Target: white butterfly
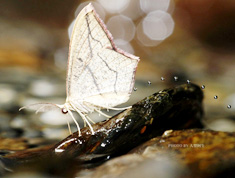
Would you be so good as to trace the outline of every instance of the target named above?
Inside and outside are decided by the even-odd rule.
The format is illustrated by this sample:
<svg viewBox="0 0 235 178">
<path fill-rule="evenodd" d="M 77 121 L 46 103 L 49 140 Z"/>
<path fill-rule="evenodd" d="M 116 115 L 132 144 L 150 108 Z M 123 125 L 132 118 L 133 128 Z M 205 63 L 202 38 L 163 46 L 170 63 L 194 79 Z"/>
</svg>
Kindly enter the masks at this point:
<svg viewBox="0 0 235 178">
<path fill-rule="evenodd" d="M 66 87 L 67 96 L 65 104 L 62 105 L 50 103 L 40 103 L 34 104 L 20 108 L 20 110 L 27 108 L 35 110 L 38 112 L 43 112 L 51 110 L 51 109 L 60 108 L 63 114 L 69 113 L 78 128 L 79 136 L 81 136 L 80 128 L 71 111 L 76 111 L 89 126 L 92 134 L 95 133 L 90 123 L 93 122 L 86 114 L 96 111 L 103 115 L 108 116 L 99 110 L 104 109 L 122 110 L 127 108 L 115 108 L 113 107 L 127 101 L 133 89 L 135 74 L 139 58 L 124 51 L 116 47 L 111 34 L 106 27 L 102 20 L 101 20 L 91 4 L 89 4 L 81 10 L 76 19 L 71 38 L 70 45 L 67 74 Z M 69 131 L 71 132 L 70 126 L 68 122 Z"/>
</svg>

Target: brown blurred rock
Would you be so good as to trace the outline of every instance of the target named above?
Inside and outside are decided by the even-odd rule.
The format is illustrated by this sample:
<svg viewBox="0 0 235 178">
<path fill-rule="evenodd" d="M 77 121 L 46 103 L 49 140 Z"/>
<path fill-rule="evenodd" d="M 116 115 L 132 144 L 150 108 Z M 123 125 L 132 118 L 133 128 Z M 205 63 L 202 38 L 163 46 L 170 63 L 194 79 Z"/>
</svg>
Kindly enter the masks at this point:
<svg viewBox="0 0 235 178">
<path fill-rule="evenodd" d="M 1 138 L 0 136 L 0 150 L 13 150 L 15 151 L 24 150 L 28 148 L 27 140 L 22 138 Z"/>
<path fill-rule="evenodd" d="M 165 132 L 162 136 L 154 138 L 138 147 L 134 149 L 128 154 L 111 160 L 95 169 L 82 171 L 76 176 L 85 177 L 95 177 L 99 178 L 104 177 L 133 177 L 137 178 L 146 177 L 203 177 L 232 177 L 235 173 L 235 133 L 221 132 L 206 130 L 196 130 L 174 131 L 170 130 Z"/>
<path fill-rule="evenodd" d="M 187 130 L 183 131 L 166 131 L 161 137 L 157 137 L 147 142 L 131 151 L 131 153 L 137 153 L 145 156 L 148 150 L 152 150 L 146 155 L 151 154 L 148 156 L 161 152 L 170 154 L 173 159 L 183 166 L 185 166 L 189 169 L 191 176 L 196 177 L 202 177 L 215 176 L 218 174 L 230 176 L 235 174 L 235 169 L 233 169 L 233 172 L 229 172 L 235 167 L 235 132 L 220 132 L 208 130 Z"/>
</svg>

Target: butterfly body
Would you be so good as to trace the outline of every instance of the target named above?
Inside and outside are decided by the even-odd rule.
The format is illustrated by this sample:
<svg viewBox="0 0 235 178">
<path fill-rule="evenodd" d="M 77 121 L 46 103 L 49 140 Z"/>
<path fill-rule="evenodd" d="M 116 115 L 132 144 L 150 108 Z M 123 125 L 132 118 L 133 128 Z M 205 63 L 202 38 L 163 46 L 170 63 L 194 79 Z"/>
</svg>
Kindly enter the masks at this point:
<svg viewBox="0 0 235 178">
<path fill-rule="evenodd" d="M 95 132 L 89 122 L 93 122 L 87 114 L 95 111 L 107 117 L 108 117 L 105 113 L 101 112 L 101 109 L 112 109 L 121 110 L 127 108 L 116 108 L 114 107 L 125 102 L 129 99 L 131 92 L 133 91 L 135 74 L 139 58 L 120 49 L 115 46 L 111 33 L 108 30 L 102 20 L 101 20 L 91 4 L 90 4 L 81 10 L 75 21 L 69 47 L 69 52 L 66 85 L 66 90 L 67 98 L 65 104 L 61 105 L 49 103 L 42 103 L 30 105 L 22 108 L 21 109 L 27 108 L 36 110 L 36 112 L 44 112 L 54 108 L 61 109 L 62 113 L 67 114 L 67 113 L 71 116 L 78 128 L 79 135 L 81 135 L 80 128 L 71 111 L 77 112 L 88 125 L 93 135 Z M 71 132 L 70 127 L 68 123 L 70 134 Z"/>
</svg>

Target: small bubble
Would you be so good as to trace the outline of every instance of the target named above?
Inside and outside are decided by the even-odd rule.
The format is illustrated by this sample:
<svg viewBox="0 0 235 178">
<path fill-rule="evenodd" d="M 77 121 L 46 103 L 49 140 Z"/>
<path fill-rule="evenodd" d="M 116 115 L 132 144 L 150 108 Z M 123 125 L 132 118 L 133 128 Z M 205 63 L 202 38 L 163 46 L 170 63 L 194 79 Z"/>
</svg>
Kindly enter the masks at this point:
<svg viewBox="0 0 235 178">
<path fill-rule="evenodd" d="M 218 99 L 218 96 L 216 95 L 215 94 L 214 99 Z"/>
<path fill-rule="evenodd" d="M 163 77 L 161 77 L 161 81 L 164 81 L 166 79 Z"/>
<path fill-rule="evenodd" d="M 148 85 L 151 85 L 151 81 L 148 81 Z"/>
<path fill-rule="evenodd" d="M 133 90 L 136 91 L 137 91 L 137 88 L 135 86 Z"/>
<path fill-rule="evenodd" d="M 187 80 L 187 82 L 189 85 L 191 81 L 189 80 Z"/>
<path fill-rule="evenodd" d="M 204 89 L 205 89 L 205 85 L 202 85 L 201 88 Z"/>
<path fill-rule="evenodd" d="M 174 76 L 174 80 L 177 81 L 178 81 L 178 77 L 176 76 Z"/>
<path fill-rule="evenodd" d="M 231 105 L 227 105 L 227 108 L 230 109 L 231 109 Z"/>
<path fill-rule="evenodd" d="M 101 147 L 105 147 L 106 145 L 107 144 L 103 143 L 102 142 Z"/>
</svg>

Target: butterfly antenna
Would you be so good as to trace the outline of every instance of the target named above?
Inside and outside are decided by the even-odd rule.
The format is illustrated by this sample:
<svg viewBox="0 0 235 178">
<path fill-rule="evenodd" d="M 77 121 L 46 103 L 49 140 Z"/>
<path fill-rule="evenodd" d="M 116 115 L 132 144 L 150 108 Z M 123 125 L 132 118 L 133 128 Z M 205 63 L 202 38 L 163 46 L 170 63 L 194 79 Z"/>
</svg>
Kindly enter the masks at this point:
<svg viewBox="0 0 235 178">
<path fill-rule="evenodd" d="M 38 109 L 37 109 L 35 113 L 37 114 L 46 106 L 42 106 Z"/>
<path fill-rule="evenodd" d="M 67 109 L 68 112 L 72 118 L 76 125 L 78 130 L 79 136 L 80 138 L 81 134 L 81 133 L 79 125 L 73 115 L 71 111 Z M 71 131 L 70 130 L 70 132 L 71 132 Z"/>
</svg>

